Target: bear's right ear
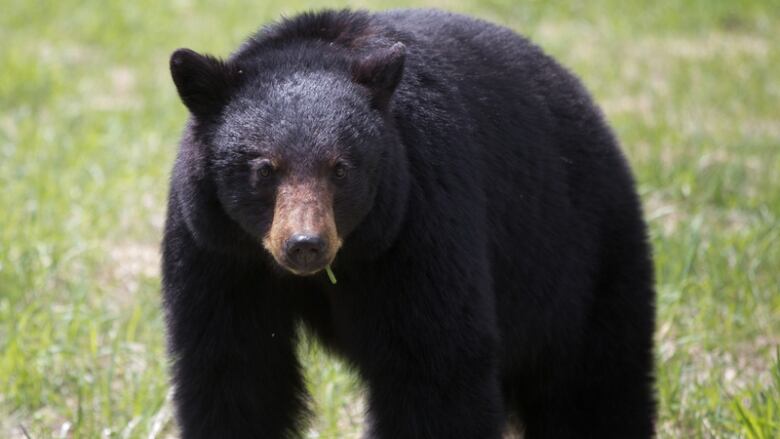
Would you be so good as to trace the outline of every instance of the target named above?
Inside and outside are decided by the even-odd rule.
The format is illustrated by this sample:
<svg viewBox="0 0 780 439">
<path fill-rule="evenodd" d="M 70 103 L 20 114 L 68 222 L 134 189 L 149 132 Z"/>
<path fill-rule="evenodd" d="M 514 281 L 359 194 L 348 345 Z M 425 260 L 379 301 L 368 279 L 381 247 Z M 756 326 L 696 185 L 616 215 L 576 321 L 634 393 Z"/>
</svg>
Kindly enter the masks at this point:
<svg viewBox="0 0 780 439">
<path fill-rule="evenodd" d="M 207 117 L 218 113 L 227 102 L 240 72 L 223 61 L 208 55 L 202 55 L 189 49 L 178 49 L 171 55 L 170 62 L 171 74 L 181 100 L 194 116 Z"/>
</svg>

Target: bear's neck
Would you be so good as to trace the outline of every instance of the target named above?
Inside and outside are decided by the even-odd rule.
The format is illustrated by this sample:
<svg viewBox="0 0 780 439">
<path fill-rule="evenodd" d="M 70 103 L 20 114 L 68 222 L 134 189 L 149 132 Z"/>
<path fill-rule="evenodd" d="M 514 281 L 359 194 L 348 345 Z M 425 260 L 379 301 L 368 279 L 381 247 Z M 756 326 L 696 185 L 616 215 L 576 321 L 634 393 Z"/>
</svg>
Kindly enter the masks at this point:
<svg viewBox="0 0 780 439">
<path fill-rule="evenodd" d="M 383 164 L 372 209 L 361 223 L 346 239 L 344 245 L 340 251 L 337 261 L 341 266 L 375 260 L 393 246 L 403 226 L 408 204 L 410 185 L 410 174 L 406 154 L 406 148 L 395 136 L 392 140 L 392 147 L 386 149 L 387 155 L 382 159 Z"/>
</svg>

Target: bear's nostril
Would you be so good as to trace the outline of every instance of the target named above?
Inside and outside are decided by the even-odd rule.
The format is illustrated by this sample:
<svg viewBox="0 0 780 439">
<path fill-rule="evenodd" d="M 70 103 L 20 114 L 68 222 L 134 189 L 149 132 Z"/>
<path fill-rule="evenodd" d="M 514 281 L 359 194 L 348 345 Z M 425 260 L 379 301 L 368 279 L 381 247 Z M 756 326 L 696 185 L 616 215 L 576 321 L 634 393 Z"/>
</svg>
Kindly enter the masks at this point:
<svg viewBox="0 0 780 439">
<path fill-rule="evenodd" d="M 294 234 L 285 242 L 285 250 L 288 260 L 294 264 L 296 268 L 305 269 L 312 269 L 319 261 L 321 256 L 324 251 L 325 244 L 323 239 L 316 235 L 304 234 Z"/>
</svg>

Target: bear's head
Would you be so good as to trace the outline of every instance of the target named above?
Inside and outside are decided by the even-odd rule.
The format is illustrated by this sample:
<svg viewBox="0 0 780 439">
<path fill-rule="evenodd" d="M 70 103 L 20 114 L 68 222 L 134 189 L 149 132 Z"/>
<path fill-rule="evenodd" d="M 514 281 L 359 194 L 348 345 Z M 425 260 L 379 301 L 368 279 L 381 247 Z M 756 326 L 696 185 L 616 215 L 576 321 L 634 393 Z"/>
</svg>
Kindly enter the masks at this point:
<svg viewBox="0 0 780 439">
<path fill-rule="evenodd" d="M 287 47 L 270 47 L 261 54 L 243 54 L 224 61 L 183 48 L 174 52 L 170 61 L 171 73 L 181 99 L 192 115 L 183 143 L 186 174 L 190 186 L 179 190 L 186 220 L 196 237 L 223 250 L 227 247 L 265 249 L 282 268 L 299 275 L 314 274 L 332 263 L 340 249 L 354 241 L 353 248 L 381 247 L 399 227 L 399 213 L 405 203 L 406 167 L 403 149 L 389 111 L 391 99 L 402 75 L 406 48 L 401 43 L 373 49 L 358 56 L 326 44 L 314 42 Z"/>
</svg>

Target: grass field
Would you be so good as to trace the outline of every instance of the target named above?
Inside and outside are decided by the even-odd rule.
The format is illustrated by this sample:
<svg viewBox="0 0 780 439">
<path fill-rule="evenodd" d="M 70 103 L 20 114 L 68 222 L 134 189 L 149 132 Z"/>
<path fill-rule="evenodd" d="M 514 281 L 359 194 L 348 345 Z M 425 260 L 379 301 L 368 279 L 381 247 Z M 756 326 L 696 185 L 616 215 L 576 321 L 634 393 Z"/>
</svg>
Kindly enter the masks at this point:
<svg viewBox="0 0 780 439">
<path fill-rule="evenodd" d="M 308 8 L 344 5 L 340 2 L 236 1 L 225 7 L 216 2 L 184 0 L 165 2 L 0 0 L 0 315 L 0 437 L 149 438 L 175 435 L 169 403 L 163 326 L 159 305 L 158 247 L 169 170 L 185 115 L 167 72 L 167 55 L 181 45 L 225 56 L 261 23 Z M 455 4 L 437 0 L 416 3 L 475 14 L 522 31 L 578 74 L 600 102 L 622 141 L 639 181 L 656 255 L 658 290 L 657 369 L 660 438 L 717 437 L 780 438 L 780 50 L 780 1 L 660 0 L 655 2 L 596 0 L 556 4 L 542 1 L 488 0 Z M 342 364 L 325 357 L 313 344 L 301 347 L 317 413 L 307 438 L 358 437 L 362 411 L 359 387 Z M 401 4 L 377 1 L 352 5 L 377 9 Z"/>
</svg>

